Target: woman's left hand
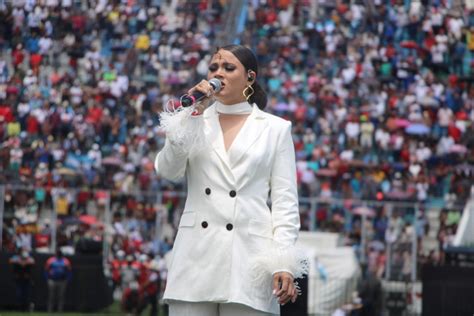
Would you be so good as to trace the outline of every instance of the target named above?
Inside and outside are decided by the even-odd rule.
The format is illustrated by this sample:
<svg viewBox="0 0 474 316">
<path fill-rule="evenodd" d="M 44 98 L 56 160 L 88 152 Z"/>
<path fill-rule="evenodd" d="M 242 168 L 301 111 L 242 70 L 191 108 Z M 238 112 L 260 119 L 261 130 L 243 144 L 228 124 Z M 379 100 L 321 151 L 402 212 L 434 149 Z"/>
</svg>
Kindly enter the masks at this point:
<svg viewBox="0 0 474 316">
<path fill-rule="evenodd" d="M 279 304 L 283 305 L 290 301 L 295 302 L 298 294 L 295 286 L 293 277 L 290 273 L 286 272 L 278 272 L 273 275 L 273 293 L 278 299 Z"/>
</svg>

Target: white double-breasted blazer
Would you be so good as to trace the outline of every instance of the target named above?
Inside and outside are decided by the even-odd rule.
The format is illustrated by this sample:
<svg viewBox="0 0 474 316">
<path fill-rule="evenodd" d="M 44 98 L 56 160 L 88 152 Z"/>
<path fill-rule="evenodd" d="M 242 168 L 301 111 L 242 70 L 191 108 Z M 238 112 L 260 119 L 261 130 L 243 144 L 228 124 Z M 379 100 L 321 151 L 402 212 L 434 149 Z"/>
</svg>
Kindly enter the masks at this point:
<svg viewBox="0 0 474 316">
<path fill-rule="evenodd" d="M 263 254 L 270 253 L 274 246 L 291 248 L 296 241 L 300 225 L 296 181 L 295 153 L 291 133 L 291 123 L 261 110 L 254 104 L 253 109 L 228 151 L 225 150 L 222 132 L 215 104 L 205 110 L 203 114 L 188 119 L 201 120 L 207 147 L 191 155 L 183 148 L 167 139 L 163 148 L 156 157 L 155 168 L 159 175 L 170 180 L 179 180 L 186 175 L 188 192 L 184 210 L 179 223 L 179 227 L 174 244 L 167 285 L 164 296 L 165 300 L 170 300 L 242 303 L 258 310 L 279 314 L 279 306 L 276 299 L 272 294 L 272 270 L 285 270 L 293 273 L 290 267 L 285 266 L 285 260 L 269 258 L 270 263 L 263 281 L 260 275 L 254 275 L 260 270 L 256 265 Z M 270 193 L 271 207 L 267 204 Z"/>
</svg>

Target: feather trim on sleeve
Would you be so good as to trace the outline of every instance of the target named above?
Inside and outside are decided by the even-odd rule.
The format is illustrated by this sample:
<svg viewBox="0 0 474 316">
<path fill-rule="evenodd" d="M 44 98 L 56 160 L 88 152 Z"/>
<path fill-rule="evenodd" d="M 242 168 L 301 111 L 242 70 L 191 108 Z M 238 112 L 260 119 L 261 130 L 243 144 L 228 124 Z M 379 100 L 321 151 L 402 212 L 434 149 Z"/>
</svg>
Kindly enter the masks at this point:
<svg viewBox="0 0 474 316">
<path fill-rule="evenodd" d="M 159 114 L 160 118 L 160 128 L 165 132 L 167 137 L 172 145 L 178 146 L 181 150 L 190 154 L 194 154 L 201 150 L 205 147 L 204 128 L 204 123 L 202 115 L 193 115 L 196 108 L 192 106 L 190 107 L 184 107 L 174 108 L 171 110 L 165 110 Z"/>
<path fill-rule="evenodd" d="M 304 250 L 294 246 L 284 246 L 274 243 L 272 247 L 263 252 L 254 259 L 252 266 L 253 280 L 258 284 L 264 284 L 266 279 L 272 278 L 273 273 L 280 271 L 285 271 L 289 272 L 293 275 L 294 279 L 301 278 L 308 274 L 309 270 L 309 259 Z"/>
</svg>

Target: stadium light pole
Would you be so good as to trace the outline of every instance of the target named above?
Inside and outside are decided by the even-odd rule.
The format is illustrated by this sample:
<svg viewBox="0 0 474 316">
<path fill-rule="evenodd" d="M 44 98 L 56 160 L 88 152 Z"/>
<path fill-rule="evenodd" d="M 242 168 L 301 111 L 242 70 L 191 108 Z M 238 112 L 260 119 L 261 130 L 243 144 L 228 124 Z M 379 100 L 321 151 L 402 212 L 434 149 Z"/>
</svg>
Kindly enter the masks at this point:
<svg viewBox="0 0 474 316">
<path fill-rule="evenodd" d="M 154 241 L 155 245 L 159 243 L 162 233 L 162 228 L 163 222 L 162 224 L 163 213 L 165 210 L 163 207 L 163 196 L 162 192 L 159 192 L 156 196 L 155 207 L 156 205 L 155 218 L 155 222 Z"/>
<path fill-rule="evenodd" d="M 390 280 L 391 272 L 391 245 L 392 245 L 391 241 L 386 239 L 386 259 L 385 274 L 385 278 L 388 282 Z M 387 230 L 390 226 L 393 209 L 393 204 L 388 202 L 387 207 L 387 215 L 388 219 L 387 224 Z"/>
<path fill-rule="evenodd" d="M 418 247 L 417 228 L 418 222 L 417 215 L 419 211 L 419 205 L 418 202 L 415 206 L 415 215 L 413 221 L 412 242 L 412 265 L 411 278 L 412 282 L 416 282 L 417 274 L 417 255 Z"/>
<path fill-rule="evenodd" d="M 365 266 L 366 262 L 366 247 L 367 239 L 366 228 L 365 230 L 367 223 L 367 216 L 364 211 L 362 215 L 361 222 L 361 234 L 360 253 L 360 260 L 361 264 Z M 367 209 L 367 204 L 363 202 L 363 207 Z"/>
<path fill-rule="evenodd" d="M 316 230 L 317 222 L 316 224 L 317 218 L 316 214 L 317 210 L 317 199 L 311 199 L 310 206 L 310 231 L 314 232 Z"/>
<path fill-rule="evenodd" d="M 58 192 L 56 190 L 52 190 L 51 194 L 52 194 L 53 205 L 52 209 L 51 220 L 51 245 L 50 250 L 52 253 L 56 253 L 56 248 L 57 240 L 56 242 L 57 230 L 57 196 Z"/>
<path fill-rule="evenodd" d="M 420 207 L 418 202 L 417 204 L 416 202 L 414 212 L 415 212 L 413 220 L 412 241 L 412 247 L 411 256 L 412 263 L 411 280 L 412 284 L 410 293 L 413 304 L 414 306 L 415 302 L 416 298 L 416 289 L 415 284 L 417 280 L 417 257 L 418 245 L 417 230 L 418 220 L 417 218 Z"/>
<path fill-rule="evenodd" d="M 5 187 L 4 185 L 0 185 L 0 251 L 2 250 L 3 244 L 3 217 L 4 211 L 5 191 Z"/>
<path fill-rule="evenodd" d="M 102 252 L 103 260 L 103 270 L 107 266 L 110 249 L 109 239 L 109 235 L 110 227 L 112 226 L 111 221 L 110 207 L 111 199 L 111 193 L 108 189 L 108 191 L 106 191 L 106 196 L 104 204 L 104 220 L 103 225 L 104 225 L 102 241 L 103 243 L 103 254 Z"/>
</svg>

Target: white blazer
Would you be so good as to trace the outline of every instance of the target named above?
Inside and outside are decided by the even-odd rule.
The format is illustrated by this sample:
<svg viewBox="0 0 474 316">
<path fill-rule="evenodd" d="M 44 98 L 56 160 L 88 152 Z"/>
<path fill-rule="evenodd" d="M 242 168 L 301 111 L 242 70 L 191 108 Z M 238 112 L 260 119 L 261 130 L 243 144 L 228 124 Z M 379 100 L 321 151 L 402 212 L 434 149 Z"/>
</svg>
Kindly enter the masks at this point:
<svg viewBox="0 0 474 316">
<path fill-rule="evenodd" d="M 224 146 L 223 135 L 214 103 L 201 116 L 187 118 L 191 120 L 202 120 L 205 140 L 209 147 L 193 155 L 168 139 L 155 160 L 155 170 L 162 176 L 171 180 L 178 180 L 186 175 L 188 194 L 174 244 L 167 285 L 164 296 L 165 300 L 178 300 L 196 302 L 240 303 L 265 312 L 280 314 L 277 300 L 272 294 L 272 273 L 283 270 L 296 273 L 283 257 L 260 261 L 262 254 L 269 253 L 276 245 L 290 249 L 295 244 L 300 226 L 297 190 L 294 146 L 291 135 L 291 122 L 262 111 L 254 103 L 252 111 L 227 152 Z M 262 276 L 258 266 L 258 262 L 269 262 Z M 267 204 L 271 192 L 271 209 Z"/>
</svg>

